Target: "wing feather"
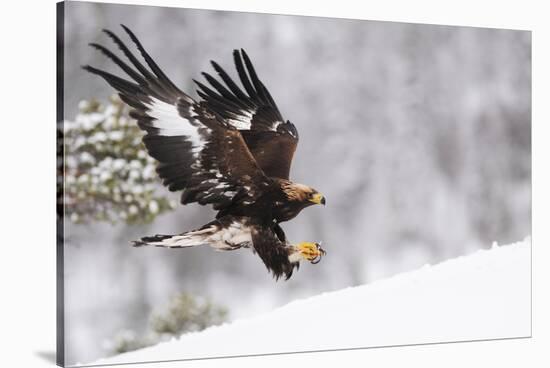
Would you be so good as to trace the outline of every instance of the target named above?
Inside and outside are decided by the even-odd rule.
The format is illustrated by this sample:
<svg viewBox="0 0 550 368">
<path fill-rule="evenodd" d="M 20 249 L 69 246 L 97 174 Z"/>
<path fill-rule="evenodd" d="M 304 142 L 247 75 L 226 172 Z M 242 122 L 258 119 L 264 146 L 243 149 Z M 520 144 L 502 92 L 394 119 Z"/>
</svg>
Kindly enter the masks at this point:
<svg viewBox="0 0 550 368">
<path fill-rule="evenodd" d="M 240 80 L 244 87 L 250 98 L 254 99 L 256 96 L 256 92 L 249 79 L 246 71 L 244 67 L 240 52 L 234 49 L 233 54 L 235 64 Z"/>
<path fill-rule="evenodd" d="M 146 62 L 154 73 L 158 78 L 160 82 L 167 86 L 170 90 L 176 93 L 182 93 L 164 73 L 158 66 L 146 51 L 140 42 L 130 29 L 125 26 L 126 25 L 121 25 L 123 29 L 124 29 L 131 39 L 135 44 Z"/>
<path fill-rule="evenodd" d="M 211 61 L 212 66 L 228 87 L 231 91 L 238 99 L 246 104 L 247 103 L 252 107 L 254 106 L 248 102 L 248 97 L 237 85 L 221 67 L 215 61 Z"/>
<path fill-rule="evenodd" d="M 249 58 L 245 51 L 241 48 L 241 55 L 244 60 L 247 70 L 257 95 L 260 101 L 267 103 L 267 99 L 265 95 L 264 89 Z M 277 106 L 272 106 L 275 108 Z"/>
<path fill-rule="evenodd" d="M 130 81 L 105 71 L 89 66 L 83 67 L 88 71 L 101 77 L 120 93 L 121 99 L 132 107 L 131 116 L 138 121 L 138 126 L 147 133 L 143 136 L 143 142 L 150 155 L 158 161 L 157 171 L 165 186 L 172 191 L 182 190 L 181 203 L 197 202 L 204 205 L 212 204 L 215 209 L 223 209 L 238 199 L 254 199 L 258 197 L 269 180 L 258 166 L 246 145 L 239 131 L 221 119 L 216 113 L 197 103 L 173 84 L 145 50 L 137 38 L 127 27 L 123 26 L 148 66 L 150 71 L 137 59 L 120 38 L 110 31 L 104 31 L 122 51 L 132 66 L 127 64 L 107 48 L 97 44 L 91 45 L 110 59 L 130 77 Z M 218 108 L 228 108 L 232 106 L 224 99 L 219 102 Z"/>
<path fill-rule="evenodd" d="M 199 96 L 203 99 L 203 104 L 210 110 L 222 117 L 228 124 L 241 131 L 249 149 L 259 166 L 267 176 L 288 179 L 291 164 L 298 140 L 298 134 L 294 124 L 284 120 L 273 98 L 258 76 L 248 55 L 241 49 L 233 52 L 236 69 L 244 91 L 236 84 L 220 65 L 213 61 L 211 63 L 224 85 L 208 73 L 202 73 L 210 87 L 200 82 L 196 81 Z"/>
</svg>

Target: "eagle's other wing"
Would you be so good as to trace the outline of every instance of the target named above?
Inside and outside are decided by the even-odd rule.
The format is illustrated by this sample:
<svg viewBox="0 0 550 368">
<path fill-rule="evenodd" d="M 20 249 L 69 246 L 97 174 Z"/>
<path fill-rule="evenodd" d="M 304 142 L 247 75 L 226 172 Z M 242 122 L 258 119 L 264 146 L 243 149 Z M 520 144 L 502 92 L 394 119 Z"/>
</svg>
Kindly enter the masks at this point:
<svg viewBox="0 0 550 368">
<path fill-rule="evenodd" d="M 288 179 L 291 163 L 298 141 L 298 132 L 292 123 L 284 120 L 275 102 L 267 89 L 258 77 L 250 60 L 243 49 L 233 51 L 234 59 L 239 78 L 246 92 L 241 89 L 216 62 L 211 61 L 212 65 L 225 85 L 225 86 L 208 73 L 202 73 L 212 88 L 195 80 L 199 88 L 198 93 L 203 99 L 202 105 L 221 116 L 228 123 L 240 131 L 250 151 L 258 164 L 267 176 Z"/>
<path fill-rule="evenodd" d="M 146 68 L 114 33 L 104 30 L 130 61 L 134 68 L 125 63 L 109 50 L 99 44 L 91 44 L 118 65 L 133 81 L 129 81 L 104 71 L 88 66 L 83 67 L 88 71 L 102 77 L 119 92 L 121 99 L 132 107 L 131 116 L 137 120 L 140 128 L 146 131 L 143 141 L 150 155 L 159 162 L 157 172 L 170 191 L 184 190 L 181 199 L 182 204 L 194 202 L 201 204 L 212 204 L 215 209 L 219 210 L 237 201 L 252 200 L 257 197 L 268 179 L 256 163 L 238 130 L 220 120 L 218 116 L 208 111 L 179 89 L 171 82 L 147 53 L 135 35 L 127 27 L 123 27 L 137 47 L 150 69 Z"/>
</svg>

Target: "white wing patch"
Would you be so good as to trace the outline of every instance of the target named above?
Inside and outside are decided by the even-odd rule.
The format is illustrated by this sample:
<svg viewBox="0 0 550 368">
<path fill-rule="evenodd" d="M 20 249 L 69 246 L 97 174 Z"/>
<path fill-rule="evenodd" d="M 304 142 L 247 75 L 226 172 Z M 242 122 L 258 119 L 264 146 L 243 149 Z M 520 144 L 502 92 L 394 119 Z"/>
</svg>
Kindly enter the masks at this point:
<svg viewBox="0 0 550 368">
<path fill-rule="evenodd" d="M 227 121 L 231 126 L 239 130 L 251 130 L 251 123 L 257 110 L 240 110 L 238 114 L 230 114 L 234 116 Z M 274 121 L 268 128 L 268 130 L 276 132 L 278 127 L 285 122 L 279 121 Z M 292 137 L 295 135 L 291 133 Z"/>
<path fill-rule="evenodd" d="M 279 121 L 275 121 L 271 127 L 270 130 L 275 131 L 277 131 L 277 129 L 279 125 L 283 124 L 283 122 Z"/>
<path fill-rule="evenodd" d="M 147 108 L 147 114 L 154 119 L 150 123 L 151 126 L 160 130 L 156 134 L 163 136 L 179 136 L 183 137 L 192 144 L 191 151 L 193 155 L 194 161 L 191 165 L 192 169 L 196 170 L 191 176 L 201 177 L 205 174 L 200 159 L 200 154 L 205 146 L 211 130 L 200 121 L 199 117 L 196 113 L 193 106 L 189 107 L 189 114 L 183 114 L 190 117 L 188 118 L 182 117 L 176 105 L 165 102 L 154 97 L 150 97 L 151 102 L 145 104 Z M 212 166 L 208 171 L 211 175 L 209 179 L 203 180 L 204 183 L 210 184 L 201 200 L 206 201 L 217 196 L 222 196 L 231 201 L 237 193 L 233 185 L 226 180 L 215 163 L 211 163 Z M 229 121 L 230 124 L 239 129 L 249 129 L 255 110 L 242 110 L 241 115 L 235 116 L 236 120 Z M 177 241 L 176 245 L 168 245 L 154 244 L 161 246 L 174 246 L 178 247 L 187 246 L 189 239 L 185 238 L 174 237 L 168 240 L 162 240 L 168 244 L 172 244 L 171 242 Z M 246 190 L 250 191 L 249 186 Z"/>
<path fill-rule="evenodd" d="M 255 108 L 254 110 L 241 110 L 240 109 L 239 114 L 232 114 L 233 118 L 228 120 L 228 123 L 235 128 L 239 130 L 250 130 L 251 126 L 251 122 L 256 112 Z"/>
<path fill-rule="evenodd" d="M 204 138 L 200 134 L 198 129 L 199 127 L 204 127 L 197 118 L 192 121 L 186 119 L 180 115 L 175 105 L 164 102 L 153 97 L 151 104 L 146 104 L 148 108 L 147 114 L 156 120 L 152 121 L 152 126 L 160 130 L 158 134 L 164 136 L 184 136 L 191 142 L 195 152 L 200 151 L 206 142 Z M 207 133 L 211 130 L 207 128 Z M 194 113 L 192 110 L 190 114 Z"/>
</svg>

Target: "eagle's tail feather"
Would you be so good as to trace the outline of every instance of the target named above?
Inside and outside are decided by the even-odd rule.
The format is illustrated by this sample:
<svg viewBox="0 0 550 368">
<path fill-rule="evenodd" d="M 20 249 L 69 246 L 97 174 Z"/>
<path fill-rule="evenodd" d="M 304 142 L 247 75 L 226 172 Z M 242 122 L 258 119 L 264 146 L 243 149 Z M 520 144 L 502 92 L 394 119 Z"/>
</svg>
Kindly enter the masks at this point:
<svg viewBox="0 0 550 368">
<path fill-rule="evenodd" d="M 148 245 L 153 246 L 171 248 L 178 248 L 193 247 L 208 244 L 208 238 L 217 230 L 213 227 L 207 227 L 207 228 L 191 231 L 177 235 L 162 235 L 158 234 L 153 236 L 148 236 L 132 242 L 134 247 L 139 247 Z"/>
<path fill-rule="evenodd" d="M 244 247 L 247 248 L 252 246 L 252 228 L 247 222 L 246 218 L 238 217 L 227 215 L 213 221 L 196 230 L 190 231 L 177 235 L 157 235 L 145 237 L 132 242 L 135 247 L 148 245 L 169 248 L 183 248 L 207 245 L 217 250 L 226 251 L 239 249 Z"/>
</svg>

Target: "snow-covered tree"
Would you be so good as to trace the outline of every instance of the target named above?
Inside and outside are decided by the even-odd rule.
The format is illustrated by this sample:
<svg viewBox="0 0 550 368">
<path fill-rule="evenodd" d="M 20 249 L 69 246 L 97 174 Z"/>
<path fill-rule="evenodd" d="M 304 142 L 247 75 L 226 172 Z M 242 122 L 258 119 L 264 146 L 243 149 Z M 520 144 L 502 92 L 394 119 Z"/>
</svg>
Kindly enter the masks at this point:
<svg viewBox="0 0 550 368">
<path fill-rule="evenodd" d="M 59 163 L 63 163 L 64 193 L 63 197 L 65 216 L 75 223 L 87 223 L 91 221 L 125 222 L 130 224 L 151 222 L 155 217 L 174 208 L 176 203 L 164 195 L 165 191 L 157 194 L 158 180 L 155 170 L 155 162 L 147 153 L 141 141 L 142 133 L 133 120 L 128 115 L 128 108 L 114 95 L 105 105 L 95 100 L 81 101 L 79 105 L 79 112 L 72 121 L 66 121 L 58 128 L 63 130 L 64 158 Z"/>
</svg>

